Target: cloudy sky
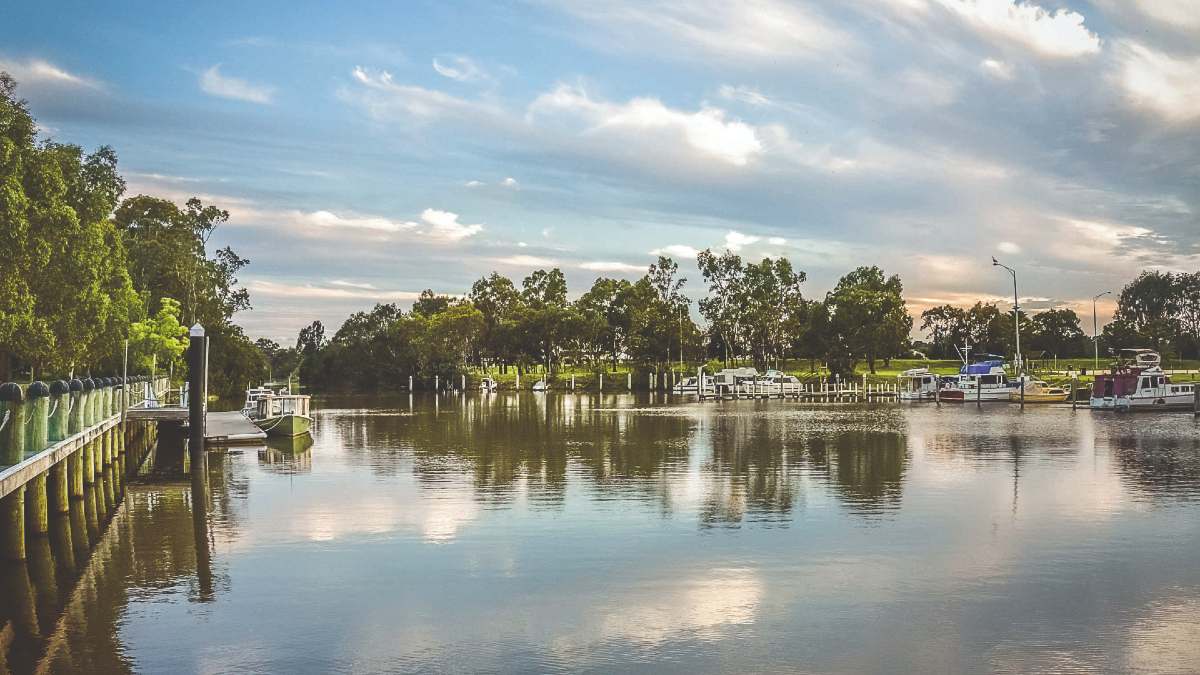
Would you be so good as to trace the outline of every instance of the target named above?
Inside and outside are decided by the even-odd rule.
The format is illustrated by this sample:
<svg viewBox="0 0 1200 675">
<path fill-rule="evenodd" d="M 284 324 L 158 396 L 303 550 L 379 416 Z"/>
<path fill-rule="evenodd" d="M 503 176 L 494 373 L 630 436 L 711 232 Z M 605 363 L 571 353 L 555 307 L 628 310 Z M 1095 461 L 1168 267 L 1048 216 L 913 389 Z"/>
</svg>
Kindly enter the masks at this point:
<svg viewBox="0 0 1200 675">
<path fill-rule="evenodd" d="M 784 255 L 809 274 L 808 295 L 819 298 L 846 270 L 870 263 L 902 276 L 913 314 L 932 304 L 1004 299 L 1010 278 L 989 265 L 992 254 L 1018 269 L 1026 307 L 1071 306 L 1090 324 L 1092 294 L 1118 289 L 1144 267 L 1196 270 L 1200 263 L 1200 16 L 1194 0 L 1036 0 L 858 0 L 852 3 L 751 1 L 670 3 L 645 0 L 498 3 L 120 3 L 14 3 L 0 23 L 0 68 L 15 75 L 46 135 L 60 141 L 116 147 L 132 193 L 203 198 L 231 211 L 231 221 L 213 238 L 252 260 L 242 277 L 255 307 L 239 319 L 251 335 L 292 341 L 298 328 L 316 317 L 336 327 L 347 313 L 387 300 L 407 304 L 423 288 L 458 294 L 491 269 L 519 279 L 537 267 L 560 266 L 577 295 L 599 275 L 637 277 L 660 251 L 684 265 L 692 298 L 703 293 L 693 254 L 706 247 L 728 248 L 750 258 Z"/>
</svg>

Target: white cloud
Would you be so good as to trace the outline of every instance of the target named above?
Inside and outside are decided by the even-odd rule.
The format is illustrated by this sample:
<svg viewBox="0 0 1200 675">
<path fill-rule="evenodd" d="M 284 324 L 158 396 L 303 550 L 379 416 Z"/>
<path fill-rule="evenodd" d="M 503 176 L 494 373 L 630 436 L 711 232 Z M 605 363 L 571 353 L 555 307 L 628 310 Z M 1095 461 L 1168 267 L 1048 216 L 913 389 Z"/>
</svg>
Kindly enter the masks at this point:
<svg viewBox="0 0 1200 675">
<path fill-rule="evenodd" d="M 777 0 L 742 0 L 735 2 L 720 0 L 699 0 L 683 3 L 666 0 L 610 0 L 606 1 L 576 0 L 558 6 L 599 27 L 604 45 L 652 51 L 657 54 L 672 51 L 686 59 L 708 54 L 739 60 L 776 63 L 782 60 L 813 59 L 832 54 L 843 56 L 853 45 L 853 39 L 811 7 Z"/>
<path fill-rule="evenodd" d="M 1020 246 L 1015 243 L 1006 241 L 1003 241 L 998 243 L 996 247 L 999 252 L 1010 254 L 1017 254 L 1021 252 Z"/>
<path fill-rule="evenodd" d="M 485 183 L 481 181 L 477 180 L 470 180 L 465 183 L 465 187 L 472 188 L 481 187 L 485 185 Z"/>
<path fill-rule="evenodd" d="M 426 208 L 421 215 L 421 220 L 430 226 L 420 233 L 434 241 L 448 243 L 457 242 L 483 231 L 483 224 L 464 224 L 458 222 L 459 214 L 430 208 Z"/>
<path fill-rule="evenodd" d="M 1129 4 L 1134 5 L 1140 12 L 1167 27 L 1178 29 L 1200 29 L 1200 9 L 1194 0 L 1141 0 Z"/>
<path fill-rule="evenodd" d="M 637 273 L 645 271 L 647 267 L 618 262 L 592 261 L 582 263 L 578 266 L 582 269 L 601 272 L 614 272 Z"/>
<path fill-rule="evenodd" d="M 501 182 L 501 186 L 511 189 L 519 189 L 519 183 L 515 178 L 511 177 L 505 177 Z"/>
<path fill-rule="evenodd" d="M 756 243 L 763 238 L 751 235 L 747 235 L 740 232 L 732 230 L 726 233 L 724 242 L 725 248 L 732 252 L 737 253 L 746 246 Z"/>
<path fill-rule="evenodd" d="M 1178 59 L 1133 41 L 1125 41 L 1120 44 L 1117 57 L 1120 64 L 1118 82 L 1124 91 L 1128 100 L 1133 106 L 1146 109 L 1171 122 L 1188 122 L 1200 117 L 1200 58 Z"/>
<path fill-rule="evenodd" d="M 439 91 L 417 86 L 396 83 L 391 73 L 385 70 L 371 71 L 357 65 L 352 72 L 353 79 L 365 88 L 365 96 L 355 97 L 353 93 L 348 95 L 364 106 L 374 117 L 385 118 L 397 113 L 412 117 L 434 119 L 450 115 L 469 115 L 488 110 L 487 106 L 471 102 Z"/>
<path fill-rule="evenodd" d="M 220 64 L 216 64 L 204 71 L 200 78 L 200 87 L 204 92 L 219 97 L 262 104 L 271 103 L 274 93 L 274 87 L 252 83 L 240 78 L 223 75 L 220 71 Z"/>
<path fill-rule="evenodd" d="M 897 79 L 903 89 L 903 100 L 920 105 L 944 106 L 951 104 L 957 99 L 958 89 L 957 83 L 949 79 L 920 69 L 910 68 L 900 73 Z"/>
<path fill-rule="evenodd" d="M 331 285 L 366 290 L 377 290 L 376 286 L 370 283 L 354 282 L 346 280 L 333 280 L 329 282 Z"/>
<path fill-rule="evenodd" d="M 452 55 L 442 59 L 434 58 L 431 64 L 437 73 L 447 78 L 462 82 L 474 82 L 487 79 L 485 71 L 469 58 L 464 56 Z"/>
<path fill-rule="evenodd" d="M 291 219 L 298 224 L 324 228 L 342 228 L 376 230 L 390 232 L 397 232 L 416 228 L 418 224 L 410 222 L 400 222 L 377 216 L 345 215 L 339 215 L 327 210 L 320 210 L 313 212 L 290 211 Z"/>
<path fill-rule="evenodd" d="M 768 243 L 774 246 L 781 246 L 786 245 L 787 241 L 785 238 L 779 237 L 771 237 L 768 239 Z"/>
<path fill-rule="evenodd" d="M 992 58 L 987 58 L 980 62 L 980 68 L 987 74 L 1002 80 L 1012 80 L 1014 76 L 1014 70 L 1011 64 L 1004 61 Z"/>
<path fill-rule="evenodd" d="M 725 112 L 717 108 L 705 107 L 695 113 L 675 110 L 652 98 L 635 98 L 622 105 L 593 99 L 580 87 L 562 84 L 554 90 L 538 97 L 529 106 L 530 119 L 542 115 L 563 114 L 573 116 L 588 125 L 585 133 L 596 135 L 613 132 L 637 137 L 643 141 L 666 143 L 682 143 L 694 152 L 737 166 L 743 166 L 762 152 L 763 147 L 754 127 L 740 121 L 726 119 Z"/>
<path fill-rule="evenodd" d="M 718 95 L 724 99 L 737 101 L 756 106 L 765 106 L 771 103 L 770 99 L 755 89 L 743 86 L 735 86 L 726 84 L 721 86 L 718 91 Z"/>
<path fill-rule="evenodd" d="M 1100 50 L 1100 39 L 1084 25 L 1084 15 L 1063 8 L 1052 12 L 1032 3 L 1015 0 L 937 0 L 938 3 L 954 12 L 973 28 L 982 33 L 1027 47 L 1038 55 L 1055 58 L 1071 58 L 1097 54 Z"/>
<path fill-rule="evenodd" d="M 536 256 L 519 254 L 505 257 L 492 258 L 491 261 L 501 265 L 520 267 L 551 267 L 558 264 L 557 260 Z"/>
<path fill-rule="evenodd" d="M 399 301 L 409 301 L 419 299 L 420 292 L 391 290 L 381 290 L 372 288 L 350 287 L 331 288 L 306 284 L 289 284 L 263 280 L 252 280 L 247 285 L 248 290 L 255 294 L 277 297 L 300 298 L 323 300 L 353 299 Z"/>
<path fill-rule="evenodd" d="M 97 89 L 101 88 L 100 83 L 94 80 L 77 75 L 47 61 L 34 58 L 21 62 L 0 60 L 0 70 L 8 72 L 21 85 L 40 84 Z"/>
<path fill-rule="evenodd" d="M 656 256 L 668 256 L 694 260 L 700 251 L 688 245 L 674 244 L 652 250 L 648 254 Z"/>
</svg>

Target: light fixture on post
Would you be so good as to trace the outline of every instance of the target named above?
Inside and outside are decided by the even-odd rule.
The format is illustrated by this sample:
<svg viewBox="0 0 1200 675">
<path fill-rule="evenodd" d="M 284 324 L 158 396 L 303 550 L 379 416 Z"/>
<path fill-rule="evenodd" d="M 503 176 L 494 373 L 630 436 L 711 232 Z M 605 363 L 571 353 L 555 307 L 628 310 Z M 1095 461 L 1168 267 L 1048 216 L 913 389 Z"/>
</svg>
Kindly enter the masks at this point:
<svg viewBox="0 0 1200 675">
<path fill-rule="evenodd" d="M 1023 373 L 1023 363 L 1020 346 L 1019 319 L 1019 302 L 1017 290 L 1017 275 L 1015 270 L 1001 263 L 993 256 L 992 259 L 993 266 L 998 266 L 1003 268 L 1009 272 L 1013 279 L 1014 297 L 1014 311 L 1015 345 L 1015 356 L 1014 367 L 1018 374 Z"/>
</svg>

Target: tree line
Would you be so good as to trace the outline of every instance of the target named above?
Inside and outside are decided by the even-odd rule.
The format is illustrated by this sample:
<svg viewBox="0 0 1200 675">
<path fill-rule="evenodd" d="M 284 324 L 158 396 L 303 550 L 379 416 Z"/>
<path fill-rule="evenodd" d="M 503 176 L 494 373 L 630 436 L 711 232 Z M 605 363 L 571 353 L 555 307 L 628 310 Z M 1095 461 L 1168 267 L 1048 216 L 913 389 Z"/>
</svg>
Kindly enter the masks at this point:
<svg viewBox="0 0 1200 675">
<path fill-rule="evenodd" d="M 238 395 L 246 382 L 266 373 L 266 359 L 233 320 L 236 313 L 249 307 L 249 294 L 237 284 L 237 273 L 249 262 L 227 247 L 209 253 L 208 239 L 228 217 L 227 212 L 192 198 L 181 208 L 170 200 L 142 195 L 124 198 L 126 184 L 117 169 L 117 154 L 107 145 L 87 154 L 79 146 L 38 139 L 38 127 L 25 102 L 17 97 L 15 80 L 0 71 L 0 249 L 5 257 L 0 278 L 0 379 L 61 377 L 73 373 L 115 373 L 121 369 L 124 340 L 130 339 L 131 368 L 144 370 L 154 364 L 162 371 L 181 365 L 188 325 L 200 322 L 210 335 L 210 388 L 219 395 Z"/>
<path fill-rule="evenodd" d="M 692 317 L 693 301 L 681 292 L 687 281 L 672 258 L 659 257 L 639 280 L 600 277 L 573 301 L 561 269 L 536 270 L 517 283 L 495 271 L 479 279 L 462 298 L 424 291 L 407 312 L 395 304 L 378 304 L 370 311 L 353 313 L 331 337 L 319 320 L 301 330 L 295 346 L 286 348 L 266 339 L 258 343 L 279 377 L 302 368 L 304 381 L 318 389 L 370 389 L 407 384 L 407 378 L 441 376 L 444 382 L 469 369 L 496 372 L 540 370 L 553 373 L 565 367 L 595 371 L 615 369 L 619 364 L 638 370 L 661 370 L 713 360 L 723 364 L 748 363 L 765 369 L 799 357 L 827 363 L 849 374 L 860 360 L 870 367 L 905 352 L 912 321 L 905 309 L 900 279 L 869 266 L 848 273 L 823 300 L 807 300 L 800 291 L 806 275 L 784 258 L 748 262 L 732 252 L 703 251 L 697 263 L 709 293 L 694 306 L 709 328 L 702 328 Z"/>
</svg>

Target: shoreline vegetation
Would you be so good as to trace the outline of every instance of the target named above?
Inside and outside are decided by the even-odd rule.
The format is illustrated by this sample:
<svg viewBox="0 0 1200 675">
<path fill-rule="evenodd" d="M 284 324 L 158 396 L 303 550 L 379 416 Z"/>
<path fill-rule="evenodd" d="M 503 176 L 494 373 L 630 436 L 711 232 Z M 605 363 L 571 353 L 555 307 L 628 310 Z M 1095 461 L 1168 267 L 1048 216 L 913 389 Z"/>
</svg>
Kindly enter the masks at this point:
<svg viewBox="0 0 1200 675">
<path fill-rule="evenodd" d="M 509 388 L 520 372 L 523 389 L 545 375 L 562 384 L 575 375 L 577 388 L 588 389 L 603 371 L 616 392 L 629 386 L 624 373 L 631 372 L 635 390 L 647 387 L 649 373 L 695 374 L 698 365 L 714 369 L 735 364 L 780 369 L 804 377 L 885 380 L 906 368 L 925 366 L 947 375 L 957 369 L 955 345 L 971 344 L 973 353 L 1013 355 L 1013 314 L 993 304 L 932 307 L 916 318 L 907 311 L 901 278 L 869 265 L 850 270 L 824 297 L 805 296 L 806 274 L 784 257 L 750 261 L 730 252 L 701 251 L 695 260 L 705 294 L 694 300 L 683 293 L 688 283 L 675 259 L 660 256 L 638 280 L 600 277 L 573 300 L 561 269 L 535 270 L 518 283 L 493 271 L 475 282 L 463 298 L 423 292 L 408 311 L 389 303 L 350 315 L 330 337 L 319 320 L 301 330 L 293 347 L 248 337 L 234 319 L 252 300 L 236 277 L 250 262 L 228 247 L 210 251 L 210 240 L 230 214 L 195 197 L 182 204 L 149 195 L 127 196 L 114 149 L 104 146 L 87 155 L 80 147 L 43 138 L 12 78 L 0 71 L 0 245 L 5 257 L 0 284 L 0 381 L 119 371 L 124 341 L 129 341 L 131 371 L 182 374 L 188 324 L 202 323 L 210 337 L 210 391 L 224 400 L 239 400 L 246 384 L 297 377 L 313 391 L 393 391 L 407 388 L 409 377 L 426 389 L 435 377 L 446 386 L 487 375 Z M 1166 368 L 1196 371 L 1200 361 L 1200 273 L 1143 272 L 1120 291 L 1117 312 L 1099 338 L 1102 368 L 1111 349 L 1149 346 L 1163 354 Z M 1036 369 L 1091 371 L 1092 342 L 1071 309 L 1053 308 L 1018 316 L 1024 355 Z"/>
</svg>

